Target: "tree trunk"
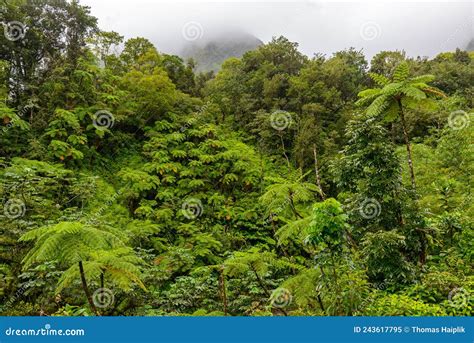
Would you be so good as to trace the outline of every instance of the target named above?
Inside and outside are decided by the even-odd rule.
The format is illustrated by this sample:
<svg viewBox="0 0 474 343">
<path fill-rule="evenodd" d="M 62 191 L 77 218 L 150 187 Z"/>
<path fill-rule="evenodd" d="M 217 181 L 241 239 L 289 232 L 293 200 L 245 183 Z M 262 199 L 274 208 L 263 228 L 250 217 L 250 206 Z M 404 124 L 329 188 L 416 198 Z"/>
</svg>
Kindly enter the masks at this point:
<svg viewBox="0 0 474 343">
<path fill-rule="evenodd" d="M 270 219 L 272 226 L 273 237 L 275 238 L 276 234 L 276 229 L 275 222 L 273 219 L 273 214 L 270 214 Z M 285 257 L 289 258 L 289 254 L 288 253 L 284 247 L 284 245 L 277 245 L 276 248 L 281 250 L 281 251 Z M 296 271 L 292 266 L 292 270 L 296 273 Z"/>
<path fill-rule="evenodd" d="M 318 293 L 317 299 L 320 307 L 323 312 L 324 313 L 325 313 L 325 309 L 323 304 L 321 296 Z"/>
<path fill-rule="evenodd" d="M 293 212 L 297 217 L 298 218 L 302 219 L 303 217 L 297 212 L 293 199 L 293 192 L 291 191 L 289 191 L 289 196 L 290 206 Z"/>
<path fill-rule="evenodd" d="M 271 294 L 268 290 L 264 284 L 262 280 L 253 266 L 251 266 L 251 269 L 256 277 L 257 281 L 260 286 L 264 291 L 266 296 L 269 297 L 271 296 Z"/>
<path fill-rule="evenodd" d="M 222 299 L 223 303 L 224 315 L 227 316 L 227 303 L 226 288 L 224 271 L 224 267 L 223 266 L 220 270 L 220 284 Z"/>
<path fill-rule="evenodd" d="M 83 289 L 88 301 L 90 306 L 94 313 L 98 316 L 100 315 L 93 301 L 92 296 L 88 287 L 87 282 L 86 280 L 83 266 L 82 261 L 79 261 L 79 268 L 82 285 Z"/>
<path fill-rule="evenodd" d="M 405 143 L 407 151 L 407 157 L 409 168 L 411 179 L 412 187 L 414 191 L 416 191 L 415 176 L 414 172 L 412 154 L 410 142 L 407 130 L 404 114 L 402 104 L 400 99 L 398 99 L 399 112 L 402 126 Z"/>
<path fill-rule="evenodd" d="M 313 144 L 314 163 L 315 171 L 317 186 L 319 187 L 320 193 L 322 200 L 325 200 L 325 195 L 321 185 L 321 181 L 319 171 L 318 163 L 317 148 L 316 144 Z"/>
<path fill-rule="evenodd" d="M 426 259 L 427 251 L 426 253 L 427 247 L 427 240 L 425 231 L 421 229 L 417 229 L 419 237 L 420 245 L 419 261 L 421 265 L 424 265 L 426 263 Z"/>
<path fill-rule="evenodd" d="M 282 151 L 285 158 L 287 162 L 288 167 L 290 170 L 290 161 L 286 153 L 286 150 L 284 142 L 283 137 L 282 135 L 278 135 L 280 136 L 280 140 L 282 145 Z"/>
<path fill-rule="evenodd" d="M 395 144 L 396 144 L 396 135 L 395 124 L 393 121 L 390 126 L 391 135 L 392 143 Z"/>
<path fill-rule="evenodd" d="M 320 306 L 323 312 L 326 313 L 326 311 L 320 294 L 318 294 L 317 298 Z M 324 271 L 321 265 L 319 265 L 319 268 L 321 272 L 322 277 L 326 276 L 325 275 Z"/>
<path fill-rule="evenodd" d="M 341 301 L 340 297 L 342 293 L 338 280 L 338 274 L 336 270 L 336 266 L 333 253 L 332 255 L 331 253 L 332 266 L 331 267 L 333 274 L 336 291 L 337 296 L 336 299 L 337 309 L 337 313 L 340 315 L 342 315 L 341 307 L 342 307 Z"/>
</svg>

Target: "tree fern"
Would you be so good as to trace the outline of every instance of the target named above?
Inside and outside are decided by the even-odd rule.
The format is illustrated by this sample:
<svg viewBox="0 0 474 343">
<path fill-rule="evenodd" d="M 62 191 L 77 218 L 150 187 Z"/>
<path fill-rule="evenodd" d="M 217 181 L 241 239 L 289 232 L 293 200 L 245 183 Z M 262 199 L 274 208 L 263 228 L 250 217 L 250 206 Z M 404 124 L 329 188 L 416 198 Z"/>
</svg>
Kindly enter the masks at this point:
<svg viewBox="0 0 474 343">
<path fill-rule="evenodd" d="M 408 62 L 404 61 L 396 67 L 391 82 L 385 77 L 381 75 L 372 73 L 370 75 L 379 88 L 369 89 L 363 91 L 358 94 L 360 98 L 355 105 L 363 106 L 367 106 L 367 114 L 370 116 L 381 116 L 383 113 L 385 121 L 392 122 L 397 118 L 396 112 L 398 112 L 398 116 L 402 125 L 406 148 L 407 148 L 407 159 L 411 178 L 412 186 L 415 190 L 415 178 L 410 141 L 408 135 L 404 112 L 404 107 L 414 107 L 418 105 L 425 105 L 429 97 L 445 97 L 443 92 L 426 84 L 434 80 L 434 76 L 430 75 L 423 75 L 410 78 Z"/>
<path fill-rule="evenodd" d="M 55 225 L 43 227 L 33 230 L 20 237 L 20 241 L 35 241 L 35 244 L 23 259 L 23 269 L 27 269 L 35 263 L 50 261 L 55 261 L 68 268 L 63 274 L 58 283 L 57 292 L 62 290 L 80 277 L 84 291 L 93 310 L 98 313 L 92 300 L 88 285 L 86 280 L 101 278 L 105 276 L 112 282 L 122 289 L 129 290 L 133 282 L 145 290 L 145 286 L 141 283 L 139 266 L 143 262 L 134 254 L 132 249 L 126 247 L 122 240 L 124 236 L 119 230 L 107 226 L 100 228 L 78 222 L 61 222 Z"/>
<path fill-rule="evenodd" d="M 319 188 L 313 183 L 302 181 L 311 171 L 303 174 L 301 170 L 295 170 L 297 171 L 290 172 L 287 178 L 279 177 L 267 177 L 266 180 L 272 183 L 271 185 L 266 188 L 266 192 L 260 197 L 260 202 L 267 207 L 267 215 L 276 214 L 283 212 L 289 208 L 297 217 L 302 218 L 302 217 L 297 208 L 297 204 L 304 204 L 313 201 L 315 198 L 315 194 L 319 193 Z"/>
<path fill-rule="evenodd" d="M 140 278 L 141 275 L 140 266 L 145 263 L 135 254 L 131 248 L 124 247 L 108 250 L 100 250 L 91 252 L 88 260 L 83 263 L 86 277 L 91 280 L 98 279 L 104 273 L 106 281 L 111 283 L 126 291 L 130 291 L 134 283 L 144 290 L 147 290 Z M 74 264 L 63 274 L 58 283 L 56 291 L 59 292 L 66 287 L 79 278 L 79 271 Z"/>
<path fill-rule="evenodd" d="M 35 245 L 28 253 L 23 260 L 23 264 L 25 269 L 37 262 L 42 262 L 54 260 L 58 260 L 66 264 L 70 264 L 78 262 L 89 255 L 92 250 L 99 249 L 106 249 L 124 245 L 117 233 L 114 229 L 108 228 L 104 231 L 91 226 L 76 222 L 61 222 L 53 226 L 44 227 L 30 231 L 21 237 L 19 241 L 36 241 Z M 74 248 L 72 254 L 65 251 L 65 246 Z"/>
</svg>

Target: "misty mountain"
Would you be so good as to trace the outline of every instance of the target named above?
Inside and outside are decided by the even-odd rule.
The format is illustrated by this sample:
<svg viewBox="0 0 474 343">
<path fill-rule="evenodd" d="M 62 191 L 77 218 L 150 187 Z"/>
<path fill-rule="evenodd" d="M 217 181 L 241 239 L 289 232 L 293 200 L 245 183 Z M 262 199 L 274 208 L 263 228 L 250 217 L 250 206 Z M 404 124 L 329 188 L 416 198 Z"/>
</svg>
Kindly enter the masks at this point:
<svg viewBox="0 0 474 343">
<path fill-rule="evenodd" d="M 474 51 L 474 38 L 472 39 L 471 39 L 467 46 L 465 50 L 468 51 Z"/>
<path fill-rule="evenodd" d="M 246 52 L 254 49 L 263 44 L 261 40 L 250 34 L 242 32 L 231 32 L 233 33 L 228 33 L 206 39 L 202 39 L 197 42 L 191 42 L 182 49 L 179 55 L 185 59 L 192 58 L 196 61 L 197 66 L 195 71 L 200 72 L 213 71 L 217 72 L 224 61 L 230 57 L 241 57 Z"/>
</svg>

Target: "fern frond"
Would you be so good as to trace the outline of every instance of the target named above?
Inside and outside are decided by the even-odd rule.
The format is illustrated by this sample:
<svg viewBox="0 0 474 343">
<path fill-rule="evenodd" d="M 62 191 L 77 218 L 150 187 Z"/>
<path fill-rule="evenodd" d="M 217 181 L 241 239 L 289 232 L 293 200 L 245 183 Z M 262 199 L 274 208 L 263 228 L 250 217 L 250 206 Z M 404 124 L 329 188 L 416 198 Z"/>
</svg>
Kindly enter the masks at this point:
<svg viewBox="0 0 474 343">
<path fill-rule="evenodd" d="M 433 75 L 427 74 L 425 75 L 417 76 L 410 79 L 410 83 L 426 83 L 424 84 L 431 82 L 435 80 L 435 76 Z"/>
<path fill-rule="evenodd" d="M 420 87 L 424 92 L 437 97 L 444 98 L 446 97 L 446 94 L 441 90 L 435 87 L 430 86 L 426 85 L 428 86 L 422 88 Z"/>
<path fill-rule="evenodd" d="M 63 272 L 59 280 L 58 281 L 56 288 L 56 293 L 59 293 L 64 289 L 68 287 L 75 281 L 79 279 L 80 275 L 78 267 L 76 264 L 70 266 L 67 270 Z"/>
<path fill-rule="evenodd" d="M 358 93 L 358 97 L 364 98 L 368 97 L 377 96 L 380 94 L 381 90 L 380 88 L 374 88 L 372 89 L 367 89 L 362 91 Z"/>
<path fill-rule="evenodd" d="M 394 82 L 402 82 L 406 80 L 409 74 L 409 66 L 407 62 L 405 61 L 403 61 L 396 67 L 394 72 L 393 79 Z"/>
<path fill-rule="evenodd" d="M 372 116 L 377 116 L 381 114 L 389 105 L 389 97 L 386 95 L 382 95 L 378 97 L 368 106 L 367 111 L 367 115 Z"/>
<path fill-rule="evenodd" d="M 404 87 L 402 91 L 406 96 L 415 100 L 421 100 L 426 98 L 426 96 L 425 92 L 415 87 L 411 86 L 406 86 L 408 87 Z"/>
<path fill-rule="evenodd" d="M 393 101 L 392 101 L 390 105 L 385 111 L 384 120 L 387 122 L 393 122 L 398 116 L 399 112 L 399 108 L 397 102 Z"/>
<path fill-rule="evenodd" d="M 294 221 L 290 221 L 285 225 L 280 228 L 276 233 L 276 237 L 278 238 L 278 244 L 283 245 L 287 245 L 291 239 L 295 239 L 296 241 L 303 242 L 307 234 L 307 229 L 311 222 L 311 215 L 304 218 Z"/>
<path fill-rule="evenodd" d="M 370 105 L 374 99 L 375 100 L 379 95 L 380 97 L 380 92 L 377 94 L 370 95 L 359 99 L 355 102 L 356 107 L 357 106 L 360 107 L 364 107 Z"/>
<path fill-rule="evenodd" d="M 386 77 L 382 75 L 375 73 L 369 73 L 369 76 L 378 86 L 383 87 L 388 84 L 389 84 L 390 80 Z"/>
</svg>

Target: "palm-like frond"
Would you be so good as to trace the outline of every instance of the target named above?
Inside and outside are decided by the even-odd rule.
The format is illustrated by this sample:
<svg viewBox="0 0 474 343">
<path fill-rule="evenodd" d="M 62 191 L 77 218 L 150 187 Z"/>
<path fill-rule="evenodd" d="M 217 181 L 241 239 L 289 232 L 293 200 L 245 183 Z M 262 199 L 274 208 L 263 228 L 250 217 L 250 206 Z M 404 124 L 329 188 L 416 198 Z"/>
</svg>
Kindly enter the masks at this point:
<svg viewBox="0 0 474 343">
<path fill-rule="evenodd" d="M 62 222 L 52 226 L 38 228 L 23 235 L 19 240 L 24 241 L 36 240 L 35 245 L 25 257 L 23 261 L 25 270 L 36 262 L 42 262 L 55 260 L 70 267 L 62 275 L 58 283 L 57 292 L 67 287 L 74 281 L 79 279 L 79 270 L 76 263 L 82 261 L 86 279 L 95 280 L 101 275 L 105 274 L 108 280 L 124 290 L 129 290 L 132 284 L 136 284 L 146 291 L 146 289 L 140 278 L 141 273 L 140 266 L 144 262 L 136 256 L 132 249 L 125 246 L 120 238 L 121 234 L 115 228 L 109 227 L 97 228 L 78 222 Z"/>
<path fill-rule="evenodd" d="M 407 62 L 405 61 L 404 61 L 400 63 L 396 68 L 393 75 L 393 81 L 396 82 L 401 82 L 405 81 L 408 77 L 409 73 L 409 67 Z"/>
<path fill-rule="evenodd" d="M 285 268 L 298 270 L 302 268 L 300 265 L 290 262 L 284 258 L 278 258 L 274 252 L 266 251 L 261 251 L 258 247 L 254 247 L 246 251 L 235 252 L 231 257 L 224 261 L 224 270 L 227 275 L 235 277 L 250 271 L 255 273 L 260 276 L 264 276 L 270 268 L 281 270 Z"/>
<path fill-rule="evenodd" d="M 231 276 L 237 276 L 242 274 L 248 271 L 253 271 L 258 274 L 262 275 L 266 273 L 268 269 L 268 264 L 272 262 L 275 258 L 274 253 L 268 252 L 261 252 L 258 248 L 254 247 L 244 252 L 235 252 L 232 257 L 224 261 L 224 266 L 226 273 Z"/>
<path fill-rule="evenodd" d="M 411 78 L 410 81 L 412 83 L 424 83 L 426 84 L 435 80 L 435 76 L 430 74 L 424 74 L 426 75 L 422 75 Z"/>
<path fill-rule="evenodd" d="M 105 271 L 107 276 L 112 282 L 117 284 L 122 289 L 127 290 L 131 289 L 131 284 L 136 284 L 144 290 L 146 291 L 146 287 L 142 282 L 140 278 L 141 273 L 140 266 L 144 264 L 143 260 L 136 256 L 132 248 L 126 247 L 121 247 L 117 249 L 96 251 L 91 253 L 90 260 L 84 263 L 85 267 L 89 265 L 94 266 L 98 266 L 100 270 Z"/>
<path fill-rule="evenodd" d="M 382 75 L 375 73 L 369 73 L 369 77 L 380 87 L 383 87 L 389 83 L 390 83 L 390 80 L 386 77 Z"/>
<path fill-rule="evenodd" d="M 384 94 L 382 94 L 374 100 L 372 102 L 368 107 L 367 110 L 367 114 L 370 116 L 377 116 L 384 112 L 384 110 L 388 108 L 389 106 L 389 96 Z"/>
<path fill-rule="evenodd" d="M 34 263 L 56 260 L 69 265 L 84 259 L 89 255 L 91 251 L 99 249 L 109 249 L 124 246 L 122 240 L 108 228 L 101 230 L 91 226 L 77 222 L 62 222 L 52 226 L 44 227 L 30 231 L 21 237 L 19 241 L 24 241 L 37 240 L 34 246 L 23 259 L 24 269 L 26 269 Z"/>
<path fill-rule="evenodd" d="M 376 93 L 374 93 L 370 95 L 366 95 L 360 94 L 363 92 L 361 92 L 357 95 L 361 98 L 355 102 L 355 105 L 360 107 L 364 107 L 370 105 L 381 93 L 381 89 L 376 89 L 379 91 Z"/>
<path fill-rule="evenodd" d="M 426 85 L 427 86 L 422 86 L 418 88 L 422 89 L 425 93 L 431 94 L 430 95 L 442 98 L 446 97 L 446 94 L 438 88 Z"/>
<path fill-rule="evenodd" d="M 302 243 L 307 236 L 308 235 L 307 230 L 311 222 L 312 218 L 311 216 L 305 216 L 307 217 L 297 220 L 290 220 L 276 232 L 276 236 L 278 239 L 278 243 L 284 245 L 288 244 L 291 238 Z"/>
<path fill-rule="evenodd" d="M 376 96 L 380 95 L 381 91 L 381 89 L 379 88 L 371 88 L 362 91 L 358 93 L 358 97 L 365 98 L 369 97 Z"/>
<path fill-rule="evenodd" d="M 421 90 L 415 87 L 409 85 L 406 87 L 404 87 L 402 91 L 406 96 L 415 100 L 421 100 L 426 98 L 427 97 L 425 93 Z"/>
<path fill-rule="evenodd" d="M 381 93 L 381 95 L 392 96 L 396 96 L 403 90 L 404 86 L 404 84 L 400 82 L 393 82 L 389 84 L 388 84 L 382 88 Z"/>
<path fill-rule="evenodd" d="M 378 116 L 384 113 L 384 119 L 389 122 L 396 120 L 399 110 L 398 103 L 401 99 L 403 104 L 412 107 L 415 102 L 422 103 L 428 100 L 428 96 L 445 97 L 444 93 L 440 90 L 427 84 L 435 79 L 433 75 L 423 75 L 409 78 L 409 67 L 407 62 L 401 62 L 394 71 L 393 79 L 391 81 L 382 75 L 376 74 L 370 74 L 370 76 L 380 88 L 362 90 L 358 95 L 360 99 L 356 103 L 357 106 L 367 106 L 367 114 L 371 116 Z"/>
<path fill-rule="evenodd" d="M 276 177 L 269 177 L 265 179 L 273 183 L 273 184 L 267 187 L 265 193 L 260 198 L 261 203 L 265 205 L 267 209 L 267 213 L 269 214 L 273 212 L 281 212 L 290 206 L 290 196 L 294 204 L 303 203 L 313 200 L 315 194 L 319 193 L 319 188 L 313 183 L 301 181 L 312 171 L 303 174 L 301 170 L 297 170 L 286 177 L 288 178 Z"/>
</svg>

